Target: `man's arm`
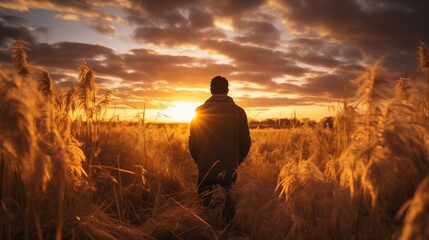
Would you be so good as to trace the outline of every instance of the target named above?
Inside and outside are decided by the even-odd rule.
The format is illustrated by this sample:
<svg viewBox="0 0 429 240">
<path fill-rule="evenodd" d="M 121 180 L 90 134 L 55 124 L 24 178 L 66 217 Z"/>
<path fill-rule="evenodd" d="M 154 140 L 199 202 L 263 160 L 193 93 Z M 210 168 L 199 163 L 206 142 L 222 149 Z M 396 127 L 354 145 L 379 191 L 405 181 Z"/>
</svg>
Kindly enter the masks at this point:
<svg viewBox="0 0 429 240">
<path fill-rule="evenodd" d="M 241 119 L 240 117 L 241 122 L 239 123 L 241 128 L 240 131 L 239 142 L 240 146 L 240 160 L 239 164 L 241 164 L 248 153 L 250 149 L 251 141 L 250 135 L 247 118 L 246 114 L 243 109 L 241 112 Z"/>
<path fill-rule="evenodd" d="M 197 123 L 196 122 L 197 120 L 195 119 L 193 120 L 192 120 L 190 128 L 190 134 L 188 143 L 189 147 L 190 153 L 195 163 L 197 163 L 197 159 L 199 152 L 197 137 L 196 128 Z"/>
</svg>

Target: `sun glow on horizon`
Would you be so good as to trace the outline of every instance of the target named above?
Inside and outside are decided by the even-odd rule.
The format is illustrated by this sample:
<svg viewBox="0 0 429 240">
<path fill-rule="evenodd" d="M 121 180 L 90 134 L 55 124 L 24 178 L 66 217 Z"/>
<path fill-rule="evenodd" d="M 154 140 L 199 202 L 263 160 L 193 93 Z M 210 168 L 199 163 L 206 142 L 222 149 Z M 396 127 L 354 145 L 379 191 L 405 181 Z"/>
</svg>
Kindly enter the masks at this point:
<svg viewBox="0 0 429 240">
<path fill-rule="evenodd" d="M 164 113 L 169 119 L 169 121 L 174 122 L 190 122 L 195 116 L 195 109 L 203 103 L 197 102 L 188 102 L 178 101 L 173 103 L 170 107 L 166 109 Z"/>
</svg>

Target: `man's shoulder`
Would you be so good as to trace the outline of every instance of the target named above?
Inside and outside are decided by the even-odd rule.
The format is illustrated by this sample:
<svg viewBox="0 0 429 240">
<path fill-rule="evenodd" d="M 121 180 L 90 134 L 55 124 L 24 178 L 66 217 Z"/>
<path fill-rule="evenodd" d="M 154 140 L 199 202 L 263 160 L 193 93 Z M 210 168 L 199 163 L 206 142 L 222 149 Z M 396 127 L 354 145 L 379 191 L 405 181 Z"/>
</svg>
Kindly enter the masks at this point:
<svg viewBox="0 0 429 240">
<path fill-rule="evenodd" d="M 198 112 L 199 111 L 203 110 L 205 108 L 205 104 L 203 104 L 199 106 L 194 110 Z"/>
<path fill-rule="evenodd" d="M 245 115 L 245 110 L 241 107 L 236 104 L 235 105 L 236 111 L 241 112 L 239 113 L 244 113 Z"/>
<path fill-rule="evenodd" d="M 218 101 L 214 100 L 211 98 L 208 100 L 203 104 L 197 107 L 195 110 L 198 114 L 198 112 L 211 111 L 216 110 L 216 111 L 220 110 L 220 108 L 230 109 L 234 109 L 233 111 L 240 114 L 244 114 L 245 116 L 245 112 L 244 109 L 237 105 L 232 99 L 233 98 L 228 97 L 228 101 Z"/>
</svg>

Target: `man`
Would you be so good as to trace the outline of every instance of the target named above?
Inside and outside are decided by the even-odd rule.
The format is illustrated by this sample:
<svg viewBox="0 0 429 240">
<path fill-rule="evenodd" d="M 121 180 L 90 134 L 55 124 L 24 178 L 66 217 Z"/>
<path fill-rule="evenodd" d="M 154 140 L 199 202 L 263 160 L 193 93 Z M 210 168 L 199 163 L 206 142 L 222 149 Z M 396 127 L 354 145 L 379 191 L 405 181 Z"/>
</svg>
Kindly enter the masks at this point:
<svg viewBox="0 0 429 240">
<path fill-rule="evenodd" d="M 192 157 L 197 165 L 199 171 L 198 178 L 198 193 L 203 199 L 204 206 L 209 206 L 211 198 L 211 191 L 215 185 L 219 185 L 228 191 L 236 180 L 236 169 L 242 162 L 248 153 L 251 141 L 245 111 L 234 103 L 233 99 L 227 95 L 229 91 L 227 78 L 216 76 L 211 81 L 210 88 L 212 96 L 202 105 L 196 109 L 196 116 L 191 124 L 189 142 L 189 146 Z"/>
</svg>

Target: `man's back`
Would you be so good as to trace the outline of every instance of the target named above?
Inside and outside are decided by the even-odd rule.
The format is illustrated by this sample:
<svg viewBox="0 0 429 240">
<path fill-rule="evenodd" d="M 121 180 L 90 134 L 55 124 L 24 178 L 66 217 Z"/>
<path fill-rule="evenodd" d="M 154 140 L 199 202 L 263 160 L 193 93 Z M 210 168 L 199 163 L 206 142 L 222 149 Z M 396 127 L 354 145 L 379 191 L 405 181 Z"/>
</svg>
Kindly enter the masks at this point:
<svg viewBox="0 0 429 240">
<path fill-rule="evenodd" d="M 250 139 L 246 115 L 243 109 L 236 105 L 231 98 L 226 95 L 214 95 L 201 106 L 196 109 L 197 114 L 196 117 L 192 122 L 189 143 L 191 154 L 199 169 L 199 180 L 213 180 L 222 178 L 223 174 L 228 178 L 243 160 L 249 150 L 250 144 Z"/>
</svg>

